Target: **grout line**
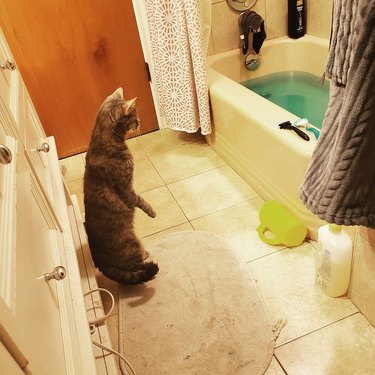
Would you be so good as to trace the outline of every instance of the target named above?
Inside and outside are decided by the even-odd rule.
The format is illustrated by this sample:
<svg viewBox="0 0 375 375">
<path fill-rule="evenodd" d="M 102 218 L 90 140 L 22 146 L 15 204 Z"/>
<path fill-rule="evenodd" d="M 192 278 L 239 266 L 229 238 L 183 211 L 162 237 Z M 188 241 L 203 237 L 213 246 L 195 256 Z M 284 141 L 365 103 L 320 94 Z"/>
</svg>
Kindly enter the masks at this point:
<svg viewBox="0 0 375 375">
<path fill-rule="evenodd" d="M 266 257 L 271 256 L 277 253 L 285 250 L 289 248 L 285 247 L 280 249 L 275 249 L 273 252 L 266 254 L 263 255 L 248 261 L 245 261 L 245 264 L 250 264 L 258 260 L 262 259 Z"/>
<path fill-rule="evenodd" d="M 149 156 L 149 155 L 146 154 L 147 158 L 150 162 L 153 167 L 163 183 L 164 183 L 164 186 L 166 186 L 166 183 L 158 170 L 154 164 L 152 160 Z"/>
<path fill-rule="evenodd" d="M 194 232 L 195 231 L 196 231 L 194 227 L 193 227 L 189 221 L 187 221 L 187 222 L 175 225 L 172 226 L 161 230 L 159 230 L 153 233 L 149 234 L 145 235 L 147 236 L 139 237 L 143 240 L 153 236 L 157 234 L 159 234 L 163 232 L 171 229 L 176 228 L 179 226 L 186 224 L 190 224 Z"/>
<path fill-rule="evenodd" d="M 168 186 L 159 172 L 152 161 L 146 153 L 147 160 L 148 159 L 163 183 L 165 184 L 156 188 L 144 191 L 141 193 L 140 194 L 150 191 L 155 190 L 162 187 L 165 187 L 174 200 L 181 211 L 185 217 L 188 222 L 189 222 L 189 220 L 182 208 L 170 190 Z M 152 234 L 160 233 L 162 231 L 159 231 Z M 149 236 L 148 234 L 146 237 Z M 174 227 L 173 225 L 172 228 Z M 168 229 L 163 229 L 166 230 Z"/>
<path fill-rule="evenodd" d="M 141 142 L 138 142 L 142 149 L 148 157 L 155 155 L 160 155 L 160 154 L 169 152 L 178 148 L 182 146 L 194 144 L 207 144 L 207 142 L 203 142 L 194 140 L 190 141 L 182 141 L 182 143 L 175 143 L 177 144 L 169 149 L 153 152 L 151 152 L 147 151 L 145 147 L 143 147 Z M 169 130 L 168 128 L 166 129 L 159 129 L 149 133 L 144 134 L 140 134 L 140 135 L 136 137 L 139 138 L 145 135 L 158 132 L 161 132 L 165 130 Z"/>
<path fill-rule="evenodd" d="M 227 210 L 227 209 L 242 205 L 246 203 L 259 198 L 262 199 L 258 195 L 254 197 L 244 200 L 245 201 L 235 203 L 227 207 L 221 208 L 210 213 L 205 214 L 201 216 L 191 219 L 191 221 L 193 221 L 204 218 L 216 213 Z"/>
<path fill-rule="evenodd" d="M 284 367 L 281 362 L 277 357 L 275 353 L 273 354 L 275 355 L 273 355 L 275 359 L 281 368 L 283 372 L 287 375 L 288 375 L 288 373 Z"/>
<path fill-rule="evenodd" d="M 171 148 L 164 150 L 149 152 L 148 152 L 144 149 L 143 149 L 147 156 L 151 157 L 158 156 L 162 154 L 171 152 L 176 150 L 177 149 L 188 146 L 189 145 L 205 145 L 209 146 L 206 142 L 192 141 L 188 141 L 181 143 L 171 147 Z"/>
<path fill-rule="evenodd" d="M 293 249 L 286 246 L 283 247 L 278 249 L 276 249 L 272 252 L 267 254 L 265 254 L 259 257 L 246 262 L 248 264 L 252 263 L 253 262 L 266 257 L 271 256 L 277 253 L 282 251 L 287 250 Z M 299 245 L 300 246 L 304 245 L 303 244 Z"/>
<path fill-rule="evenodd" d="M 184 211 L 179 203 L 169 188 L 168 185 L 165 185 L 168 191 L 179 208 L 185 217 L 186 219 L 190 224 L 191 226 L 190 220 L 187 216 L 187 215 Z"/>
<path fill-rule="evenodd" d="M 227 207 L 221 208 L 213 211 L 209 213 L 205 214 L 201 216 L 195 217 L 191 219 L 189 219 L 191 222 L 194 221 L 207 217 L 212 215 L 226 210 L 232 208 L 236 206 L 244 203 L 248 201 L 249 200 L 244 200 L 246 201 L 239 202 L 235 204 L 231 205 Z"/>
<path fill-rule="evenodd" d="M 303 244 L 308 244 L 315 250 L 317 249 L 311 244 L 309 240 L 304 240 L 301 245 L 295 247 L 291 247 L 285 246 L 279 249 L 274 249 L 276 250 L 272 252 L 261 256 L 259 257 L 246 262 L 248 264 L 249 264 L 257 260 L 273 255 L 281 251 L 292 249 L 296 249 L 299 247 L 305 245 Z"/>
<path fill-rule="evenodd" d="M 193 177 L 203 174 L 212 170 L 217 169 L 221 167 L 228 166 L 228 163 L 218 155 L 216 151 L 212 149 L 212 147 L 205 142 L 205 143 L 196 142 L 192 142 L 190 143 L 182 144 L 169 150 L 152 154 L 155 155 L 160 155 L 164 153 L 168 153 L 177 149 L 180 148 L 184 147 L 188 145 L 195 144 L 202 146 L 206 146 L 216 154 L 214 155 L 218 157 L 222 160 L 223 164 L 217 166 L 209 167 L 210 168 L 204 171 L 200 172 L 199 172 L 190 176 L 184 177 L 183 178 L 168 182 L 163 179 L 159 172 L 158 172 L 163 181 L 167 184 L 173 184 L 187 179 Z M 155 169 L 158 171 L 157 168 L 150 157 L 149 158 L 150 160 Z"/>
<path fill-rule="evenodd" d="M 184 177 L 175 181 L 167 182 L 164 181 L 164 178 L 163 180 L 166 184 L 167 185 L 172 185 L 189 179 L 192 178 L 202 175 L 206 173 L 211 172 L 218 169 L 229 166 L 225 161 L 223 162 L 226 164 L 221 164 L 223 165 L 213 167 L 201 172 L 199 172 L 195 174 L 190 176 Z"/>
<path fill-rule="evenodd" d="M 275 349 L 277 349 L 287 345 L 293 342 L 301 339 L 309 335 L 322 330 L 339 322 L 349 318 L 355 315 L 360 314 L 360 311 L 357 311 L 350 314 L 335 321 L 318 328 L 311 331 L 302 335 L 292 339 L 286 342 L 279 345 L 275 345 Z"/>
</svg>

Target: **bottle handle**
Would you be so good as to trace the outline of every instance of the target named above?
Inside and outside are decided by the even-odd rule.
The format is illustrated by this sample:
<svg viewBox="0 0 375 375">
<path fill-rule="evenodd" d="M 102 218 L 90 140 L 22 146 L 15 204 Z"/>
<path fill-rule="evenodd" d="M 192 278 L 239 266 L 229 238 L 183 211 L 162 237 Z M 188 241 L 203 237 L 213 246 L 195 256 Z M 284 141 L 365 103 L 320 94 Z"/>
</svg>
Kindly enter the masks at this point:
<svg viewBox="0 0 375 375">
<path fill-rule="evenodd" d="M 264 233 L 268 230 L 269 230 L 266 226 L 262 225 L 259 225 L 257 229 L 259 237 L 260 237 L 262 241 L 268 244 L 273 245 L 277 245 L 281 244 L 280 240 L 276 237 L 272 238 L 267 238 Z"/>
</svg>

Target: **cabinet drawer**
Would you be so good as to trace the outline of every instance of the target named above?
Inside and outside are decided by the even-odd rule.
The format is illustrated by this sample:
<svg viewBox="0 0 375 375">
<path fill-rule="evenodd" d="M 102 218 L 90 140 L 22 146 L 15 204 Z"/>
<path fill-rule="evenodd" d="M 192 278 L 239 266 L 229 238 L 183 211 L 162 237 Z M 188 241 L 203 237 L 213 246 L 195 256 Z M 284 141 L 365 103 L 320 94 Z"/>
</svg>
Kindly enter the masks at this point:
<svg viewBox="0 0 375 375">
<path fill-rule="evenodd" d="M 21 129 L 23 112 L 21 111 L 23 98 L 23 82 L 19 72 L 1 29 L 0 30 L 0 95 L 7 109 L 13 120 L 13 125 L 16 129 L 16 131 L 23 139 L 23 129 Z"/>
<path fill-rule="evenodd" d="M 48 158 L 48 154 L 50 147 L 48 143 L 48 140 L 41 125 L 33 105 L 30 99 L 26 97 L 25 119 L 26 123 L 25 134 L 25 152 L 31 166 L 39 181 L 41 186 L 43 186 L 52 203 L 54 202 L 53 192 L 50 175 L 50 171 Z"/>
</svg>

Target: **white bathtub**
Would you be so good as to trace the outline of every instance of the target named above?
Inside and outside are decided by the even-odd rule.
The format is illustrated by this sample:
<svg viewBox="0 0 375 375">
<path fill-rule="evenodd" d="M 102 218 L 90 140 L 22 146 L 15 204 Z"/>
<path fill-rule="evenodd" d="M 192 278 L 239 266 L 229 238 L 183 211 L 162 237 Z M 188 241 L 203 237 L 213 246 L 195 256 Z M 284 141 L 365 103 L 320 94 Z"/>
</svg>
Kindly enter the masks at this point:
<svg viewBox="0 0 375 375">
<path fill-rule="evenodd" d="M 328 40 L 306 35 L 302 38 L 295 40 L 284 37 L 273 39 L 264 43 L 260 53 L 261 64 L 256 71 L 248 71 L 244 66 L 244 59 L 240 49 L 226 52 L 208 57 L 208 73 L 210 98 L 213 120 L 213 132 L 206 140 L 227 163 L 265 200 L 274 199 L 286 206 L 288 210 L 297 216 L 308 226 L 310 238 L 316 239 L 317 228 L 325 223 L 307 210 L 298 197 L 298 189 L 301 184 L 316 142 L 312 132 L 308 143 L 292 131 L 279 129 L 277 125 L 286 120 L 295 121 L 298 117 L 247 89 L 238 83 L 243 81 L 272 73 L 290 70 L 308 72 L 320 77 L 324 71 L 328 50 Z"/>
</svg>

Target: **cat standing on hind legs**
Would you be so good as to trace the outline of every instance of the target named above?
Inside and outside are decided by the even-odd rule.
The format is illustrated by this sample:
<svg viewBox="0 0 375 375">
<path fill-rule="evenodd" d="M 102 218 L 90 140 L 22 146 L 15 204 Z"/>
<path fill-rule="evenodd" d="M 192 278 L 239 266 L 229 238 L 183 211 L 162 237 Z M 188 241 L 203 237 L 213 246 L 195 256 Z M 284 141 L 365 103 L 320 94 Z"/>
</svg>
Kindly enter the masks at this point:
<svg viewBox="0 0 375 375">
<path fill-rule="evenodd" d="M 106 276 L 111 279 L 126 284 L 136 284 L 145 282 L 154 278 L 159 269 L 157 264 L 153 262 L 144 262 L 148 255 L 141 242 L 136 236 L 134 228 L 134 216 L 136 207 L 140 208 L 149 216 L 153 218 L 157 215 L 150 205 L 133 190 L 133 179 L 134 163 L 132 155 L 125 142 L 126 134 L 139 129 L 140 124 L 135 105 L 135 99 L 124 101 L 122 88 L 119 88 L 111 95 L 105 99 L 98 112 L 86 157 L 86 164 L 84 178 L 85 226 L 92 257 L 96 267 Z"/>
</svg>

